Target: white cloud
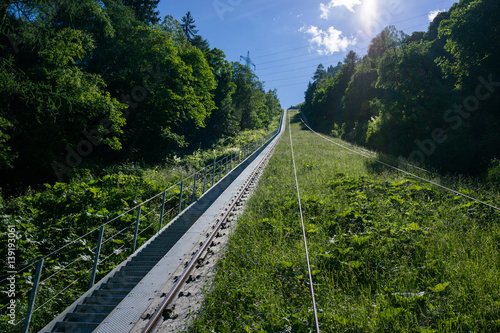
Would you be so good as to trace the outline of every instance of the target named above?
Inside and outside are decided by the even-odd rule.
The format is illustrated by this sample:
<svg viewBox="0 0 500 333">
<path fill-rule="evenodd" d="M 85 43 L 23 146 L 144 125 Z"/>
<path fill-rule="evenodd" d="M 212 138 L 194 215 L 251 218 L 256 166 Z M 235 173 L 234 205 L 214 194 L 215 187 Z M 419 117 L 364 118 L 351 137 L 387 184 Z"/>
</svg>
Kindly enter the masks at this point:
<svg viewBox="0 0 500 333">
<path fill-rule="evenodd" d="M 324 31 L 314 26 L 310 26 L 307 29 L 305 26 L 300 29 L 300 31 L 311 35 L 312 37 L 309 41 L 310 43 L 319 47 L 318 53 L 322 55 L 325 54 L 332 54 L 336 52 L 342 51 L 346 51 L 349 46 L 356 44 L 356 39 L 351 37 L 342 36 L 342 31 L 336 30 L 333 26 L 329 27 L 327 31 Z"/>
<path fill-rule="evenodd" d="M 354 12 L 354 6 L 360 5 L 362 1 L 358 0 L 332 0 L 327 4 L 321 3 L 320 6 L 321 12 L 322 10 L 321 18 L 326 19 L 328 19 L 328 16 L 331 8 L 343 6 L 347 8 L 349 11 Z"/>
<path fill-rule="evenodd" d="M 433 10 L 435 11 L 431 11 L 428 16 L 429 21 L 431 21 L 432 22 L 438 14 L 445 11 L 446 10 Z"/>
</svg>

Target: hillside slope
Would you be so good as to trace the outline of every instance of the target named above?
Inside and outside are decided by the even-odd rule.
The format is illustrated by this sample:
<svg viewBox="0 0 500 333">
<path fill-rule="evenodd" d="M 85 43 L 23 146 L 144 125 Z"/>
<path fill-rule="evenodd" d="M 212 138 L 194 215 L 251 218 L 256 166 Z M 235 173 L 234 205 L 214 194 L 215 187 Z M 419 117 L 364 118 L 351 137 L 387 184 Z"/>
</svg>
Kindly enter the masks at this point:
<svg viewBox="0 0 500 333">
<path fill-rule="evenodd" d="M 336 146 L 309 131 L 300 123 L 298 112 L 289 111 L 297 171 L 313 277 L 320 328 L 322 332 L 369 332 L 495 331 L 500 329 L 500 255 L 498 245 L 500 241 L 499 211 L 402 174 L 381 167 L 372 160 Z M 205 299 L 203 308 L 192 328 L 194 332 L 309 332 L 315 329 L 292 161 L 288 128 L 277 148 L 229 243 L 225 255 L 218 265 L 217 276 Z M 456 189 L 499 207 L 500 193 L 483 188 L 473 189 L 464 182 L 454 184 Z"/>
</svg>

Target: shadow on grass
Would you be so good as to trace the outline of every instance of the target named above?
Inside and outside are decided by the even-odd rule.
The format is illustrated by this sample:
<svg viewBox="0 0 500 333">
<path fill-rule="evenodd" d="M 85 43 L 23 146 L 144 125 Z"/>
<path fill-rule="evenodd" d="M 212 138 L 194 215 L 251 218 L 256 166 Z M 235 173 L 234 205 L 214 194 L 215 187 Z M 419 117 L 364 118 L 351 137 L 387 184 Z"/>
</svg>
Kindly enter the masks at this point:
<svg viewBox="0 0 500 333">
<path fill-rule="evenodd" d="M 388 156 L 384 154 L 378 153 L 377 154 L 373 159 L 366 159 L 364 163 L 367 169 L 370 173 L 379 174 L 381 174 L 386 171 L 391 170 L 395 170 L 391 168 L 378 162 L 379 161 L 392 166 L 395 167 L 399 168 L 399 162 L 397 158 L 393 156 Z"/>
<path fill-rule="evenodd" d="M 303 130 L 309 130 L 305 125 L 302 120 L 302 114 L 301 112 L 297 112 L 291 119 L 291 123 L 296 124 L 294 123 L 299 123 L 300 125 L 300 129 Z"/>
</svg>

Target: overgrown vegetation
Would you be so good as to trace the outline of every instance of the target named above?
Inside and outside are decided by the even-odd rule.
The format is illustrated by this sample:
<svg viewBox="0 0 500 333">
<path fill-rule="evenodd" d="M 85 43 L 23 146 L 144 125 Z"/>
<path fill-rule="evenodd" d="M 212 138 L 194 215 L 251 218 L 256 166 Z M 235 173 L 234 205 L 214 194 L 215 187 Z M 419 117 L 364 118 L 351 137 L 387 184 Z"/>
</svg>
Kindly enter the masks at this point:
<svg viewBox="0 0 500 333">
<path fill-rule="evenodd" d="M 275 117 L 269 127 L 256 130 L 246 130 L 233 137 L 221 138 L 209 149 L 199 150 L 182 158 L 174 156 L 166 165 L 148 169 L 135 164 L 115 165 L 103 170 L 80 169 L 68 183 L 45 184 L 44 189 L 39 191 L 30 190 L 23 195 L 6 199 L 0 198 L 0 233 L 2 237 L 0 252 L 0 281 L 8 276 L 7 250 L 8 226 L 13 226 L 15 230 L 15 270 L 19 270 L 65 245 L 69 247 L 47 258 L 42 277 L 43 284 L 37 297 L 36 308 L 47 302 L 32 318 L 32 331 L 38 331 L 87 290 L 97 241 L 98 230 L 87 236 L 90 231 L 170 187 L 194 172 L 213 162 L 215 156 L 217 160 L 234 153 L 240 152 L 242 148 L 258 140 L 277 129 L 279 117 Z M 135 220 L 138 213 L 134 210 L 106 226 L 97 281 L 131 254 Z M 157 231 L 160 215 L 159 198 L 142 207 L 142 216 L 139 227 L 141 232 L 137 240 L 138 248 Z M 27 302 L 34 274 L 34 266 L 16 276 L 16 322 L 22 319 L 27 309 Z M 13 327 L 4 307 L 12 297 L 4 293 L 0 297 L 1 308 L 0 331 L 11 332 L 21 332 L 22 324 Z M 167 193 L 165 224 L 177 213 L 180 189 L 177 185 Z M 185 183 L 184 198 L 192 198 L 192 179 Z M 201 195 L 202 181 L 198 181 L 197 196 Z M 7 290 L 8 281 L 2 281 L 2 290 Z M 212 185 L 211 176 L 207 188 Z M 73 242 L 83 236 L 79 241 Z"/>
<path fill-rule="evenodd" d="M 497 36 L 500 26 L 496 18 L 500 13 L 500 3 L 494 0 L 463 0 L 453 5 L 449 11 L 440 13 L 430 24 L 428 30 L 407 35 L 392 26 L 386 28 L 372 40 L 366 55 L 361 58 L 351 50 L 342 64 L 338 65 L 336 75 L 319 66 L 305 94 L 305 103 L 302 108 L 312 126 L 316 129 L 394 156 L 401 156 L 415 164 L 425 165 L 452 174 L 484 175 L 494 159 L 499 159 L 500 143 L 500 117 L 497 111 L 500 103 L 498 61 L 500 50 Z"/>
<path fill-rule="evenodd" d="M 499 212 L 478 203 L 442 190 L 429 184 L 379 166 L 371 160 L 338 147 L 304 129 L 293 111 L 292 135 L 309 248 L 321 332 L 491 332 L 500 330 L 500 239 Z M 231 238 L 223 259 L 219 262 L 214 283 L 208 291 L 201 311 L 192 328 L 192 332 L 309 332 L 313 330 L 314 323 L 290 147 L 288 128 L 279 144 Z M 500 195 L 498 188 L 462 180 L 453 184 L 457 190 L 498 206 Z M 436 182 L 451 182 L 435 178 Z"/>
</svg>

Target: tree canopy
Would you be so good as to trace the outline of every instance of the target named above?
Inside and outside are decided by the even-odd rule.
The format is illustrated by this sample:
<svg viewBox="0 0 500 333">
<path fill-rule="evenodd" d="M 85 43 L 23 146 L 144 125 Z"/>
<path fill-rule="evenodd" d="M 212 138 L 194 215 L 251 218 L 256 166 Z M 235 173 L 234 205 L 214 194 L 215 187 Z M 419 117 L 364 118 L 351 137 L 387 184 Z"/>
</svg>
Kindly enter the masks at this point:
<svg viewBox="0 0 500 333">
<path fill-rule="evenodd" d="M 181 23 L 168 15 L 161 21 L 156 10 L 159 0 L 144 0 L 102 1 L 92 0 L 70 1 L 4 1 L 0 7 L 0 185 L 6 193 L 45 182 L 64 181 L 78 168 L 94 167 L 123 162 L 160 163 L 175 154 L 192 146 L 208 145 L 222 136 L 231 136 L 246 128 L 259 128 L 267 125 L 280 108 L 276 92 L 265 92 L 263 85 L 249 68 L 227 61 L 223 52 L 210 46 L 209 42 L 196 33 L 193 16 L 188 12 Z"/>
<path fill-rule="evenodd" d="M 500 99 L 498 63 L 500 56 L 500 43 L 498 37 L 500 26 L 497 17 L 500 13 L 500 2 L 492 0 L 463 0 L 452 6 L 448 12 L 440 13 L 430 24 L 427 32 L 416 32 L 409 36 L 391 26 L 387 27 L 371 41 L 367 54 L 360 59 L 351 50 L 337 74 L 331 77 L 325 75 L 323 64 L 319 66 L 305 94 L 305 102 L 302 109 L 311 124 L 321 130 L 386 153 L 402 157 L 415 164 L 430 166 L 452 173 L 478 174 L 487 169 L 489 165 L 500 157 L 500 115 L 497 110 Z"/>
</svg>

